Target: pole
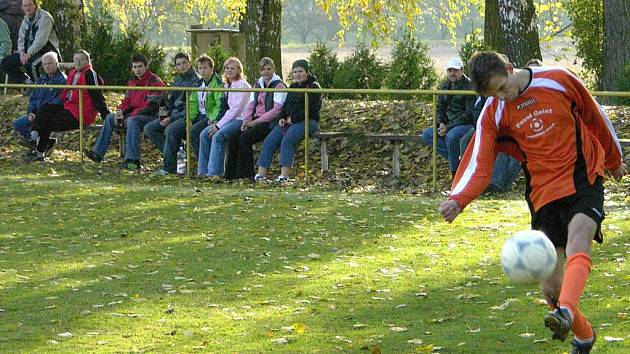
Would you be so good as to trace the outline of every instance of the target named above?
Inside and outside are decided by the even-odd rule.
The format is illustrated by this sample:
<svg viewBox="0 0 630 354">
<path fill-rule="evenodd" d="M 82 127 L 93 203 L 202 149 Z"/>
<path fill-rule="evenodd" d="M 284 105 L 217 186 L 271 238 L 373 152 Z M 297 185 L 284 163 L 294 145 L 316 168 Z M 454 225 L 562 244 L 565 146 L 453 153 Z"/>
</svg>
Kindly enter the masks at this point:
<svg viewBox="0 0 630 354">
<path fill-rule="evenodd" d="M 432 186 L 433 192 L 437 192 L 437 95 L 433 93 L 432 97 L 433 105 L 433 113 L 432 111 L 433 119 L 433 130 L 432 163 Z"/>
<path fill-rule="evenodd" d="M 309 100 L 308 93 L 305 93 L 305 129 L 305 165 L 305 181 L 308 186 L 309 183 L 309 173 L 308 164 L 309 142 Z"/>
<path fill-rule="evenodd" d="M 191 177 L 190 172 L 190 141 L 191 143 L 190 136 L 190 131 L 189 108 L 189 91 L 185 91 L 185 98 L 186 102 L 185 107 L 186 131 L 186 177 Z"/>
<path fill-rule="evenodd" d="M 83 106 L 83 89 L 79 89 L 78 91 L 79 97 L 79 141 L 80 147 L 79 145 L 80 164 L 84 163 L 83 162 L 83 121 L 84 117 Z"/>
</svg>

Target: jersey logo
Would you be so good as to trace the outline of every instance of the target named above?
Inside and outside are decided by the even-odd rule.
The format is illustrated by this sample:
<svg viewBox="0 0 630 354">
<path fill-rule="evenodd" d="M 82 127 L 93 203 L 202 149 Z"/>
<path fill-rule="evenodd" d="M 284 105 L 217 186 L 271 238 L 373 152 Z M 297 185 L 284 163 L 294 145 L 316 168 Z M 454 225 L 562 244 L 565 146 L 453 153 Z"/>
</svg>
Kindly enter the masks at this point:
<svg viewBox="0 0 630 354">
<path fill-rule="evenodd" d="M 516 106 L 517 110 L 521 110 L 537 102 L 536 101 L 534 98 L 532 98 Z"/>
</svg>

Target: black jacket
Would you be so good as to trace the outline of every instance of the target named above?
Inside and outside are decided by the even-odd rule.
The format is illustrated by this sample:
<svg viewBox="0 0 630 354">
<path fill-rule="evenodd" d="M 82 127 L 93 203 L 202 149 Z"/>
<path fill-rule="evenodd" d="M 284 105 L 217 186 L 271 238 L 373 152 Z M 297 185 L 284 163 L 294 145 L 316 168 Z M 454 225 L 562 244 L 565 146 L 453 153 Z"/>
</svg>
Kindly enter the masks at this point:
<svg viewBox="0 0 630 354">
<path fill-rule="evenodd" d="M 473 108 L 476 98 L 474 95 L 440 95 L 438 98 L 437 107 L 438 123 L 443 123 L 450 129 L 456 126 L 468 124 L 473 124 Z M 467 76 L 463 75 L 459 81 L 453 82 L 447 81 L 440 86 L 439 90 L 468 90 L 472 89 L 471 81 Z"/>
<path fill-rule="evenodd" d="M 304 122 L 305 110 L 304 93 L 289 92 L 287 96 L 281 112 L 279 116 L 281 118 L 291 117 L 291 123 Z M 322 104 L 321 93 L 309 93 L 309 120 L 319 121 L 319 114 Z M 313 88 L 320 89 L 321 87 L 312 74 L 304 83 L 292 83 L 289 88 Z"/>
</svg>

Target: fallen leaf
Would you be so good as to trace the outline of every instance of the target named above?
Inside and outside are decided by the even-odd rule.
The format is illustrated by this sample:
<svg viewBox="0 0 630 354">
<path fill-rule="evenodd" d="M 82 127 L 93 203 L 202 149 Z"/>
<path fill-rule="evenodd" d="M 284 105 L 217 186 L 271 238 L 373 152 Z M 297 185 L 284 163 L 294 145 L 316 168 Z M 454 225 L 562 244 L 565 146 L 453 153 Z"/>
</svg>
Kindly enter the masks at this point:
<svg viewBox="0 0 630 354">
<path fill-rule="evenodd" d="M 295 331 L 296 333 L 300 334 L 304 334 L 306 330 L 306 325 L 303 323 L 295 323 L 291 326 Z"/>
<path fill-rule="evenodd" d="M 60 337 L 65 338 L 69 338 L 73 336 L 73 334 L 69 332 L 64 332 L 57 335 Z"/>
<path fill-rule="evenodd" d="M 408 328 L 404 327 L 394 326 L 395 327 L 391 327 L 390 330 L 394 332 L 404 332 L 408 331 Z"/>
<path fill-rule="evenodd" d="M 419 339 L 409 339 L 411 340 L 407 340 L 407 343 L 416 345 L 420 345 L 423 344 L 423 340 Z"/>
<path fill-rule="evenodd" d="M 273 339 L 272 338 L 272 343 L 275 344 L 285 345 L 289 343 L 288 339 L 284 337 L 279 337 L 281 338 Z"/>
<path fill-rule="evenodd" d="M 604 339 L 607 342 L 619 342 L 624 341 L 624 338 L 618 337 L 605 336 Z"/>
</svg>

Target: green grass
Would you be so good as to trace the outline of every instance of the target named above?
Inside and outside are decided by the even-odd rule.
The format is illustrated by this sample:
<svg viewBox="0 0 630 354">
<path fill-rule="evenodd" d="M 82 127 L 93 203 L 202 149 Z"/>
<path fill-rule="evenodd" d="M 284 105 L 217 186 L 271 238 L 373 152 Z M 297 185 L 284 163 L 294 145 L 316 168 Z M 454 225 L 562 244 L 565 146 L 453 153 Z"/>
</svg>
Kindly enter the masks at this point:
<svg viewBox="0 0 630 354">
<path fill-rule="evenodd" d="M 541 320 L 547 309 L 537 301 L 542 297 L 536 286 L 514 286 L 507 282 L 498 265 L 498 253 L 504 239 L 516 230 L 527 228 L 529 217 L 524 201 L 484 199 L 474 203 L 453 226 L 442 222 L 435 211 L 441 197 L 382 194 L 355 194 L 338 191 L 214 184 L 177 179 L 149 178 L 143 175 L 85 170 L 69 162 L 44 163 L 32 168 L 0 163 L 0 277 L 0 353 L 134 352 L 155 353 L 345 353 L 406 353 L 429 352 L 432 345 L 440 353 L 561 353 L 569 351 L 569 343 L 552 342 Z M 627 260 L 630 249 L 630 216 L 627 197 L 613 197 L 605 225 L 606 243 L 595 247 L 593 271 L 581 305 L 598 330 L 599 338 L 595 353 L 630 353 L 630 276 Z M 624 342 L 606 342 L 604 336 L 625 338 Z M 413 339 L 422 340 L 422 345 L 407 342 Z M 503 310 L 495 308 L 507 302 L 509 306 Z M 289 344 L 275 343 L 284 337 Z"/>
</svg>

